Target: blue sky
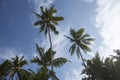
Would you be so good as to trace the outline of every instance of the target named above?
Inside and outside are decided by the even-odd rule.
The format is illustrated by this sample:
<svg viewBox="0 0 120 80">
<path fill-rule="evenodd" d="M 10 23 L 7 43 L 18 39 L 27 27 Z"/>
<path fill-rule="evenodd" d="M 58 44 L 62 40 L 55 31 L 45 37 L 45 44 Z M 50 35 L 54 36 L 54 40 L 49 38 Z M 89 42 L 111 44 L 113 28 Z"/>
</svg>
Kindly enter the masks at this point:
<svg viewBox="0 0 120 80">
<path fill-rule="evenodd" d="M 35 43 L 37 43 L 43 47 L 48 48 L 49 43 L 47 38 L 45 39 L 43 35 L 44 34 L 38 34 L 38 29 L 33 26 L 33 23 L 37 20 L 35 16 L 31 13 L 31 9 L 39 13 L 39 6 L 43 6 L 50 7 L 51 5 L 55 5 L 55 7 L 58 11 L 57 15 L 63 16 L 65 18 L 64 21 L 60 22 L 60 23 L 57 28 L 58 29 L 60 33 L 58 36 L 52 35 L 53 47 L 57 52 L 57 55 L 54 57 L 59 57 L 63 56 L 71 60 L 72 62 L 73 63 L 68 63 L 59 69 L 55 69 L 56 71 L 57 76 L 62 80 L 79 80 L 82 78 L 79 75 L 83 67 L 81 65 L 81 60 L 79 60 L 74 56 L 70 56 L 68 51 L 70 46 L 70 45 L 69 41 L 62 35 L 69 35 L 69 29 L 72 28 L 78 29 L 84 27 L 87 33 L 88 33 L 93 37 L 96 39 L 93 46 L 91 46 L 92 50 L 92 52 L 87 54 L 88 55 L 84 55 L 85 58 L 90 58 L 94 55 L 96 51 L 99 51 L 101 56 L 107 56 L 113 54 L 113 55 L 115 54 L 111 51 L 114 49 L 119 49 L 120 47 L 120 43 L 118 43 L 120 39 L 120 37 L 118 37 L 120 33 L 120 27 L 119 29 L 120 23 L 119 24 L 120 18 L 120 14 L 119 16 L 120 10 L 120 1 L 118 0 L 65 0 L 64 1 L 60 0 L 45 0 L 47 1 L 41 0 L 1 0 L 0 3 L 0 62 L 1 62 L 5 59 L 9 59 L 17 54 L 18 55 L 24 55 L 27 60 L 29 60 L 34 56 L 36 56 L 36 52 Z M 31 65 L 33 69 L 39 68 L 37 66 L 32 64 L 27 67 L 27 68 L 31 68 Z"/>
</svg>

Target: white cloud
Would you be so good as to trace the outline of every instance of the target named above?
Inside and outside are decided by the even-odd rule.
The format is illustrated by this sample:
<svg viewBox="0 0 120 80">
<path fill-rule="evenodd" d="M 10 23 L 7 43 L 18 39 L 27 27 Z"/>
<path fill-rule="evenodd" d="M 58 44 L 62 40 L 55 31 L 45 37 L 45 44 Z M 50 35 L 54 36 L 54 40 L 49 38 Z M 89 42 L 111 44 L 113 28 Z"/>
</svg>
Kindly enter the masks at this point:
<svg viewBox="0 0 120 80">
<path fill-rule="evenodd" d="M 86 2 L 92 2 L 96 0 L 94 0 L 82 0 Z"/>
<path fill-rule="evenodd" d="M 120 44 L 119 40 L 120 42 L 120 36 L 119 38 L 120 32 L 120 21 L 119 23 L 120 19 L 120 13 L 119 15 L 120 11 L 120 0 L 97 0 L 96 3 L 98 7 L 97 6 L 96 12 L 97 10 L 96 21 L 96 26 L 99 30 L 99 33 L 100 35 L 103 39 L 101 46 L 99 47 L 101 50 L 102 56 L 107 56 L 113 54 L 112 50 L 115 49 L 120 49 Z"/>
<path fill-rule="evenodd" d="M 81 80 L 82 76 L 80 75 L 81 71 L 81 69 L 71 69 L 67 72 L 66 72 L 64 76 L 65 76 L 65 79 L 63 80 Z"/>
<path fill-rule="evenodd" d="M 22 52 L 18 52 L 20 51 L 15 49 L 15 48 L 8 48 L 0 50 L 0 60 L 11 59 L 11 58 L 17 56 L 15 55 L 22 56 L 23 54 Z"/>
<path fill-rule="evenodd" d="M 65 51 L 67 50 L 68 52 L 68 47 L 67 46 L 69 41 L 70 40 L 66 39 L 67 38 L 63 36 L 66 35 L 70 32 L 69 31 L 71 25 L 66 26 L 66 29 L 64 26 L 66 25 L 63 26 L 61 23 L 58 27 L 57 25 L 57 31 L 58 29 L 59 33 L 58 35 L 53 34 L 53 32 L 51 32 L 52 43 L 53 45 L 53 50 L 57 51 L 57 55 L 56 53 L 55 58 L 60 57 L 62 57 L 66 55 Z M 45 51 L 46 50 L 50 47 L 49 44 L 50 46 L 49 41 L 48 34 L 45 39 L 44 37 L 46 36 L 43 36 L 42 39 L 44 39 L 40 41 L 39 39 L 35 39 L 35 43 L 37 43 L 41 46 L 39 47 L 44 47 Z"/>
<path fill-rule="evenodd" d="M 64 35 L 67 35 L 69 32 L 70 26 L 66 26 L 68 27 L 66 28 L 59 26 L 58 25 L 59 29 L 59 34 L 56 36 L 54 36 L 52 42 L 53 40 L 53 47 L 56 52 L 57 50 L 57 53 L 55 57 L 65 56 L 67 54 L 65 52 L 67 48 L 68 42 L 68 41 Z M 65 25 L 64 24 L 64 26 L 65 26 Z M 60 29 L 60 27 L 61 27 L 61 28 Z"/>
<path fill-rule="evenodd" d="M 28 0 L 29 4 L 30 2 L 30 6 L 33 10 L 34 8 L 38 13 L 39 11 L 40 6 L 49 7 L 50 7 L 50 4 L 51 6 L 53 2 L 54 4 L 54 0 Z"/>
</svg>

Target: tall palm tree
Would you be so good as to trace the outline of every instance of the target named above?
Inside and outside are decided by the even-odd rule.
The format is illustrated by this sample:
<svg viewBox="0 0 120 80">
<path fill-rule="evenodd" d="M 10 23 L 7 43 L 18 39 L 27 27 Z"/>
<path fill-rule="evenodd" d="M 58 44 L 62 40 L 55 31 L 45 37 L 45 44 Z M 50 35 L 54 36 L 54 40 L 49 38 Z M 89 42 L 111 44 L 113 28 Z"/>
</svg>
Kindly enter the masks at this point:
<svg viewBox="0 0 120 80">
<path fill-rule="evenodd" d="M 56 25 L 58 25 L 58 22 L 64 19 L 63 17 L 59 16 L 54 16 L 54 13 L 58 12 L 57 11 L 53 6 L 49 8 L 50 9 L 46 8 L 40 7 L 41 11 L 41 14 L 39 14 L 35 12 L 32 12 L 40 19 L 34 23 L 34 27 L 35 26 L 41 25 L 40 26 L 39 32 L 43 32 L 44 30 L 45 36 L 48 34 L 50 45 L 51 50 L 52 48 L 52 44 L 51 35 L 51 31 L 55 33 L 56 34 L 58 34 L 58 31 L 56 29 Z M 51 58 L 52 67 L 51 65 L 52 72 L 53 70 L 53 62 Z M 51 55 L 52 57 L 52 52 Z"/>
<path fill-rule="evenodd" d="M 26 60 L 23 60 L 24 56 L 23 55 L 20 59 L 17 55 L 15 58 L 12 58 L 12 61 L 6 60 L 0 67 L 1 71 L 0 69 L 0 74 L 4 75 L 4 77 L 8 77 L 9 79 L 10 80 L 14 80 L 12 79 L 16 78 L 16 80 L 27 80 L 27 76 L 24 76 L 28 74 L 28 71 L 24 69 L 21 68 L 28 63 L 27 62 Z"/>
<path fill-rule="evenodd" d="M 39 56 L 34 57 L 31 61 L 32 63 L 36 63 L 40 66 L 41 66 L 39 74 L 40 74 L 43 76 L 39 78 L 43 78 L 43 80 L 48 80 L 48 78 L 52 77 L 52 73 L 51 69 L 50 71 L 48 67 L 52 65 L 51 63 L 51 59 L 53 59 L 53 66 L 57 68 L 58 67 L 60 67 L 67 62 L 67 59 L 66 58 L 62 58 L 62 57 L 54 59 L 54 56 L 56 52 L 55 51 L 51 51 L 51 49 L 50 47 L 47 51 L 44 51 L 44 48 L 38 46 L 38 43 L 37 45 L 36 43 L 37 51 L 39 54 Z M 56 79 L 58 80 L 56 76 L 55 77 L 55 73 L 53 79 L 57 80 Z M 50 56 L 51 54 L 50 53 L 52 52 L 53 57 L 52 55 L 52 57 Z"/>
<path fill-rule="evenodd" d="M 70 33 L 71 37 L 65 35 L 65 37 L 67 37 L 70 41 L 72 44 L 72 45 L 69 50 L 69 51 L 71 54 L 72 55 L 76 52 L 78 58 L 82 57 L 81 58 L 83 62 L 83 65 L 86 67 L 83 56 L 82 55 L 81 51 L 83 51 L 85 53 L 92 51 L 91 50 L 89 46 L 91 45 L 92 41 L 94 41 L 94 39 L 90 37 L 90 35 L 86 33 L 85 32 L 84 28 L 82 28 L 77 31 L 73 30 L 75 29 L 70 29 Z"/>
</svg>

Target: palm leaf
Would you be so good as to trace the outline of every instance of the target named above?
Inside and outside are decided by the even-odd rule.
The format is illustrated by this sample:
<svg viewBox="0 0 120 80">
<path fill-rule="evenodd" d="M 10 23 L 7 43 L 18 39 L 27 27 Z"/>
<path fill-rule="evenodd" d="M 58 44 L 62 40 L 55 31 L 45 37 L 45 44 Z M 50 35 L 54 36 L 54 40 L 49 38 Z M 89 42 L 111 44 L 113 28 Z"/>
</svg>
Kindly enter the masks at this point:
<svg viewBox="0 0 120 80">
<path fill-rule="evenodd" d="M 73 38 L 76 38 L 75 30 L 74 29 L 70 29 L 70 33 Z"/>
<path fill-rule="evenodd" d="M 33 57 L 35 58 L 31 59 L 31 63 L 37 63 L 39 65 L 43 65 L 43 62 L 41 60 L 40 61 L 38 57 Z"/>
<path fill-rule="evenodd" d="M 44 31 L 45 27 L 45 23 L 44 25 L 43 23 L 39 29 L 39 33 L 43 31 Z"/>
<path fill-rule="evenodd" d="M 35 26 L 41 25 L 44 24 L 44 21 L 39 20 L 35 22 L 34 25 Z"/>
<path fill-rule="evenodd" d="M 80 38 L 83 39 L 89 37 L 90 37 L 90 35 L 86 33 L 87 34 L 85 34 Z"/>
<path fill-rule="evenodd" d="M 57 12 L 57 11 L 54 7 L 53 5 L 51 8 L 50 6 L 49 12 L 52 14 Z"/>
<path fill-rule="evenodd" d="M 20 67 L 24 67 L 23 66 L 28 64 L 26 60 L 22 60 L 20 63 Z"/>
<path fill-rule="evenodd" d="M 65 19 L 63 17 L 59 17 L 55 16 L 51 18 L 53 19 L 51 20 L 56 21 L 60 21 Z"/>
<path fill-rule="evenodd" d="M 73 42 L 75 40 L 70 37 L 65 35 L 63 35 L 71 41 L 69 42 Z"/>
<path fill-rule="evenodd" d="M 24 57 L 23 55 L 20 59 L 20 61 L 22 61 Z"/>
<path fill-rule="evenodd" d="M 37 16 L 35 17 L 42 18 L 40 17 L 42 16 L 37 13 L 33 11 L 31 12 L 33 13 Z"/>
<path fill-rule="evenodd" d="M 40 6 L 40 7 L 42 14 L 45 14 L 43 7 L 44 6 Z"/>
<path fill-rule="evenodd" d="M 41 59 L 43 58 L 44 49 L 41 47 L 40 48 L 38 44 L 36 44 L 37 52 L 38 52 Z"/>
<path fill-rule="evenodd" d="M 73 44 L 72 45 L 69 50 L 70 54 L 71 52 L 71 57 L 74 53 L 76 48 L 76 44 L 75 43 Z"/>
<path fill-rule="evenodd" d="M 60 32 L 58 32 L 53 24 L 50 24 L 50 28 L 52 32 L 53 31 L 56 35 Z"/>
<path fill-rule="evenodd" d="M 65 64 L 68 60 L 65 58 L 56 58 L 58 59 L 54 59 L 53 62 L 53 66 L 56 67 L 60 67 Z"/>
<path fill-rule="evenodd" d="M 80 58 L 80 50 L 78 45 L 76 49 L 77 57 Z"/>
<path fill-rule="evenodd" d="M 84 28 L 79 29 L 76 33 L 78 38 L 82 38 L 80 37 L 82 36 L 84 32 Z"/>
</svg>

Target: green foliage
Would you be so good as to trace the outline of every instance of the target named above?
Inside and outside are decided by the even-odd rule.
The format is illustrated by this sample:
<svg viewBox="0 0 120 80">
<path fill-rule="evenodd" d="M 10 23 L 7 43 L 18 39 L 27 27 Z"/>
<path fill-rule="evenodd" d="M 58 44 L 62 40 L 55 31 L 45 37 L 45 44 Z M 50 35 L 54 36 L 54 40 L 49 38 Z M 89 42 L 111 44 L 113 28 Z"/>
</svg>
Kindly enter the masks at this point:
<svg viewBox="0 0 120 80">
<path fill-rule="evenodd" d="M 64 20 L 64 18 L 60 16 L 54 16 L 54 14 L 58 11 L 53 7 L 55 6 L 53 6 L 48 9 L 49 8 L 45 8 L 41 6 L 40 8 L 41 10 L 41 14 L 39 14 L 35 12 L 33 12 L 37 17 L 38 18 L 40 19 L 34 23 L 34 26 L 38 26 L 39 24 L 40 28 L 39 31 L 42 32 L 44 31 L 45 35 L 48 33 L 48 28 L 50 28 L 50 30 L 56 34 L 58 34 L 58 31 L 56 29 L 56 25 L 58 25 L 58 22 Z"/>
<path fill-rule="evenodd" d="M 55 80 L 57 78 L 55 74 L 55 73 L 52 73 L 52 71 L 47 67 L 50 67 L 52 64 L 51 63 L 51 59 L 53 59 L 53 65 L 53 66 L 57 68 L 57 67 L 61 67 L 63 65 L 67 62 L 69 61 L 65 58 L 62 58 L 62 57 L 54 59 L 54 55 L 57 53 L 54 51 L 50 49 L 52 48 L 50 48 L 46 51 L 44 51 L 44 48 L 38 46 L 38 44 L 36 44 L 37 51 L 39 55 L 39 56 L 34 57 L 31 61 L 33 63 L 37 63 L 40 67 L 40 72 L 38 72 L 39 76 L 37 78 L 44 80 L 49 80 L 47 79 L 51 78 L 52 74 L 53 74 L 54 74 L 54 75 Z M 52 53 L 53 56 L 51 58 L 51 51 Z M 43 78 L 45 79 L 42 79 Z"/>
<path fill-rule="evenodd" d="M 93 43 L 91 42 L 95 40 L 94 39 L 90 37 L 90 35 L 86 33 L 85 32 L 84 28 L 82 28 L 76 31 L 74 30 L 76 29 L 70 29 L 70 33 L 71 37 L 65 35 L 65 37 L 69 39 L 72 44 L 69 50 L 69 51 L 71 54 L 72 55 L 76 52 L 77 57 L 80 58 L 80 56 L 82 60 L 85 67 L 85 64 L 84 59 L 81 53 L 82 50 L 84 53 L 90 52 L 91 50 L 89 46 Z"/>
<path fill-rule="evenodd" d="M 23 55 L 20 59 L 17 55 L 14 59 L 13 57 L 11 61 L 9 60 L 5 60 L 0 66 L 0 76 L 3 76 L 1 77 L 0 78 L 5 79 L 5 78 L 9 78 L 9 80 L 13 80 L 14 78 L 15 77 L 16 77 L 16 79 L 20 80 L 24 80 L 28 78 L 27 77 L 26 75 L 28 75 L 28 74 L 27 70 L 22 69 L 23 66 L 27 64 L 27 61 L 22 59 L 25 57 Z M 18 76 L 15 76 L 16 74 Z"/>
<path fill-rule="evenodd" d="M 99 55 L 100 54 L 96 53 L 95 57 L 91 58 L 93 59 L 87 60 L 87 69 L 84 69 L 82 72 L 82 74 L 86 74 L 88 76 L 86 76 L 81 80 L 120 80 L 120 57 L 118 51 L 114 51 L 117 53 L 117 56 L 107 57 L 103 62 L 102 58 L 101 60 Z"/>
</svg>

